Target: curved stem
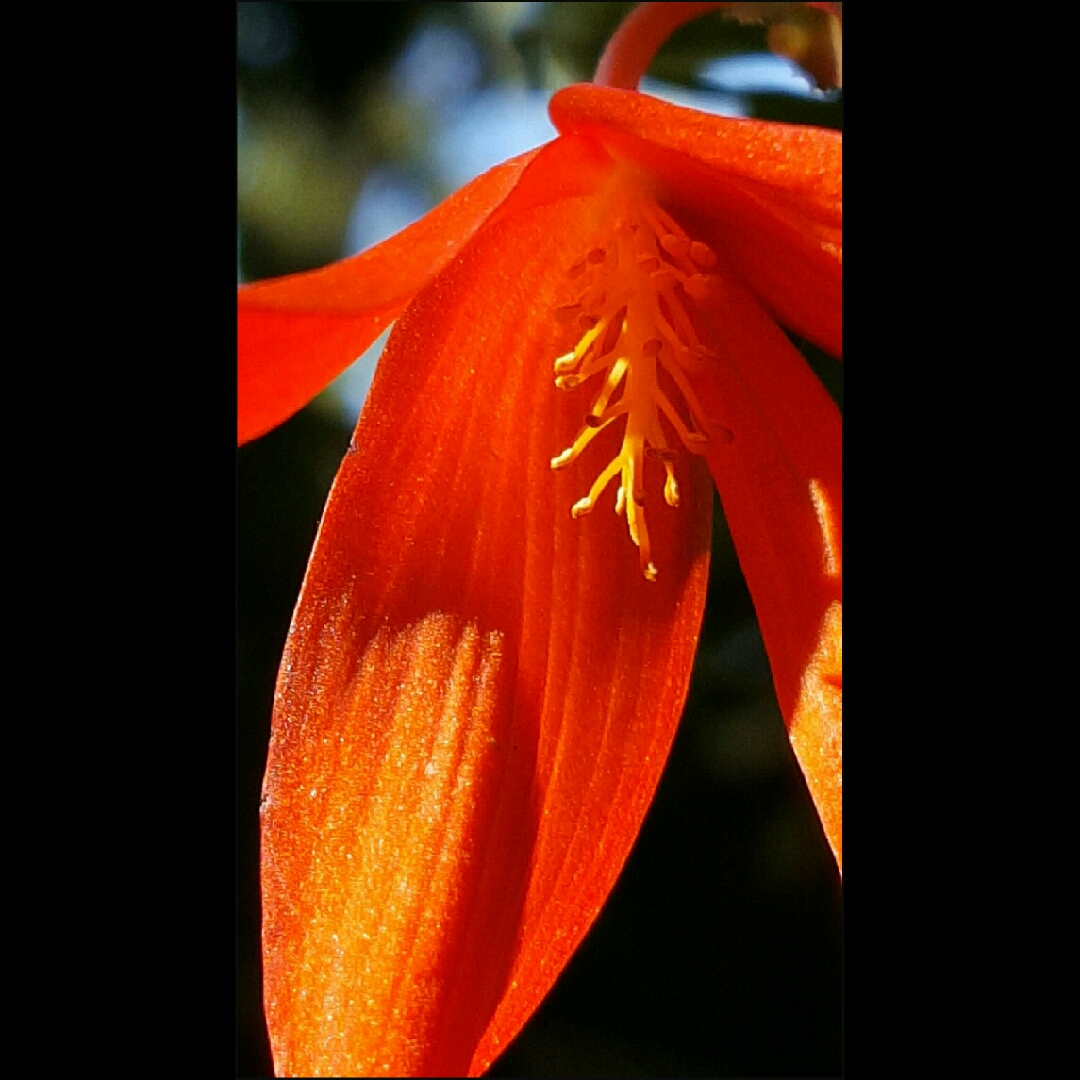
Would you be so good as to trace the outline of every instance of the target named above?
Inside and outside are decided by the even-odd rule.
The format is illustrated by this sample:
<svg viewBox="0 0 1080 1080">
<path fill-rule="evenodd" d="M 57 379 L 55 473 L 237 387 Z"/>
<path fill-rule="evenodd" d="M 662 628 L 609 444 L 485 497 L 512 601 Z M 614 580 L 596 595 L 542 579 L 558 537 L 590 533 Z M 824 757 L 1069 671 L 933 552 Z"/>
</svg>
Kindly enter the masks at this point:
<svg viewBox="0 0 1080 1080">
<path fill-rule="evenodd" d="M 658 50 L 675 29 L 713 9 L 732 7 L 731 3 L 685 2 L 650 2 L 641 4 L 630 13 L 611 38 L 599 62 L 593 82 L 598 85 L 631 90 L 635 89 Z"/>
<path fill-rule="evenodd" d="M 596 85 L 634 90 L 661 46 L 677 28 L 713 10 L 744 6 L 736 3 L 682 2 L 650 2 L 641 4 L 630 13 L 611 38 L 600 60 L 593 80 Z M 842 3 L 809 3 L 805 6 L 822 9 L 842 19 Z"/>
</svg>

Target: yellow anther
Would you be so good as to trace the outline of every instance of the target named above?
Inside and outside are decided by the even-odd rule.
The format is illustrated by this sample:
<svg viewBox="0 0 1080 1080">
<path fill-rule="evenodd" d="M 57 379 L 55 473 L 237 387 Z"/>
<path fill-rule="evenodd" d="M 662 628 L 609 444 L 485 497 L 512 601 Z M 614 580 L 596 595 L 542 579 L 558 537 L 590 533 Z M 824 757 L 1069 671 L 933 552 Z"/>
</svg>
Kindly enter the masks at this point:
<svg viewBox="0 0 1080 1080">
<path fill-rule="evenodd" d="M 629 359 L 621 356 L 612 366 L 601 391 L 594 403 L 589 416 L 585 422 L 591 426 L 595 426 L 605 410 L 612 395 L 621 383 L 629 365 Z"/>
</svg>

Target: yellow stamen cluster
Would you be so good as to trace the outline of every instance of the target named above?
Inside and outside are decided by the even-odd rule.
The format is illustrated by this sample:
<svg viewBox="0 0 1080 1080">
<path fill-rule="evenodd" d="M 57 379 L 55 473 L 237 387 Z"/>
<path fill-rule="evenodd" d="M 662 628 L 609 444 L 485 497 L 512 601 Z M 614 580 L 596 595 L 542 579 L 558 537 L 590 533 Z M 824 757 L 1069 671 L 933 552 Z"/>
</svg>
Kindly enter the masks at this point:
<svg viewBox="0 0 1080 1080">
<path fill-rule="evenodd" d="M 686 309 L 687 301 L 706 301 L 715 281 L 703 272 L 716 264 L 715 256 L 705 244 L 690 240 L 684 231 L 650 199 L 641 194 L 623 206 L 605 240 L 570 268 L 570 274 L 584 285 L 578 301 L 557 310 L 556 318 L 577 320 L 585 330 L 573 351 L 555 360 L 555 386 L 568 390 L 603 372 L 603 382 L 575 442 L 550 462 L 554 470 L 571 464 L 600 432 L 620 416 L 627 417 L 621 449 L 596 479 L 587 496 L 575 503 L 571 511 L 575 519 L 589 513 L 616 474 L 620 477 L 614 510 L 626 516 L 630 537 L 639 550 L 641 568 L 647 580 L 657 580 L 645 517 L 644 460 L 647 455 L 663 463 L 666 473 L 664 500 L 674 508 L 680 501 L 672 464 L 676 457 L 669 445 L 659 418 L 662 414 L 688 451 L 700 454 L 706 441 L 702 409 L 683 371 L 690 360 L 711 355 L 699 340 Z M 683 397 L 691 422 L 688 426 L 657 380 L 662 367 Z"/>
</svg>

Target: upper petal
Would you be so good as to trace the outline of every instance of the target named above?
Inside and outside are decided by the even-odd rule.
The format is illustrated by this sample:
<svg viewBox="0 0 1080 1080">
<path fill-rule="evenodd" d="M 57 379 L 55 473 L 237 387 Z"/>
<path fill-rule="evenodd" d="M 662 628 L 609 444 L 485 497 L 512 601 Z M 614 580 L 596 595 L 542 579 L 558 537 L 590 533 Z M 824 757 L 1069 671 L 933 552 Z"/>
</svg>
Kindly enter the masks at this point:
<svg viewBox="0 0 1080 1080">
<path fill-rule="evenodd" d="M 557 92 L 552 99 L 549 110 L 554 124 L 563 134 L 591 126 L 633 135 L 725 171 L 727 175 L 774 189 L 776 193 L 801 200 L 808 212 L 838 221 L 842 203 L 841 133 L 814 127 L 719 116 L 668 103 L 647 94 L 578 83 Z"/>
<path fill-rule="evenodd" d="M 572 343 L 572 331 L 550 317 L 567 299 L 565 270 L 578 258 L 590 211 L 588 198 L 565 198 L 503 217 L 486 228 L 416 297 L 395 328 L 324 514 L 279 676 L 263 813 L 264 951 L 267 1014 L 278 1071 L 315 1075 L 476 1075 L 501 1051 L 544 995 L 597 914 L 633 842 L 665 761 L 685 696 L 704 601 L 711 511 L 706 471 L 680 461 L 683 507 L 661 508 L 652 527 L 660 578 L 647 583 L 620 517 L 601 509 L 579 522 L 569 512 L 592 478 L 549 469 L 550 458 L 573 439 L 589 401 L 552 388 L 551 362 Z"/>
<path fill-rule="evenodd" d="M 841 355 L 842 183 L 842 136 L 837 132 L 809 127 L 721 117 L 669 104 L 643 94 L 578 84 L 560 91 L 551 101 L 551 117 L 561 132 L 581 132 L 602 143 L 612 154 L 639 162 L 658 180 L 668 198 L 723 227 L 723 248 L 731 265 L 780 322 L 812 340 L 834 356 Z"/>
</svg>

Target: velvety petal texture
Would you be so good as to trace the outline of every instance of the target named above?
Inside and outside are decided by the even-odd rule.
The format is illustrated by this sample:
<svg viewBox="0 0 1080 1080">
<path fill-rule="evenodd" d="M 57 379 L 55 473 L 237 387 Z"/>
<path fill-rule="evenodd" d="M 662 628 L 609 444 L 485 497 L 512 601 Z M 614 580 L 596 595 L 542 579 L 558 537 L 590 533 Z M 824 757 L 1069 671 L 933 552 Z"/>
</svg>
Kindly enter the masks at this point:
<svg viewBox="0 0 1080 1080">
<path fill-rule="evenodd" d="M 569 514 L 596 471 L 551 471 L 550 459 L 574 439 L 590 402 L 583 390 L 563 394 L 552 387 L 552 361 L 573 346 L 576 334 L 551 314 L 574 297 L 568 273 L 591 219 L 589 197 L 561 197 L 493 220 L 422 290 L 395 328 L 323 518 L 280 671 L 263 805 L 264 972 L 266 1009 L 277 1071 L 289 1075 L 477 1075 L 501 1052 L 549 988 L 602 906 L 631 847 L 664 765 L 686 692 L 705 596 L 711 515 L 708 475 L 701 461 L 682 455 L 675 468 L 684 495 L 680 508 L 659 506 L 649 524 L 660 577 L 646 582 L 612 497 L 580 521 Z M 601 462 L 612 456 L 618 440 L 608 429 L 589 448 Z M 649 462 L 648 484 L 662 485 L 661 463 Z M 599 161 L 579 147 L 583 174 Z"/>
</svg>

